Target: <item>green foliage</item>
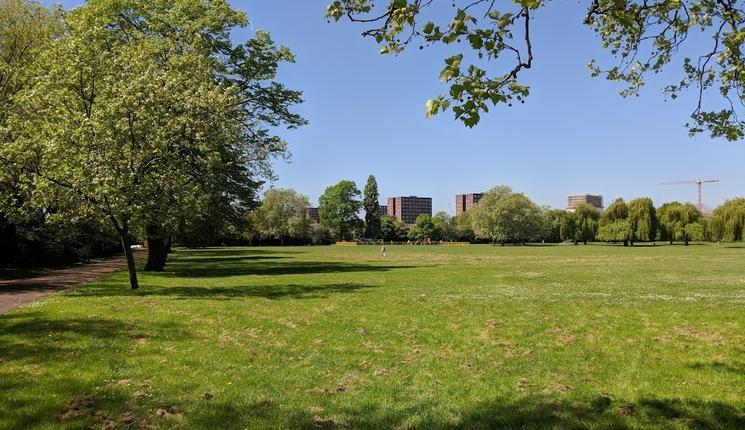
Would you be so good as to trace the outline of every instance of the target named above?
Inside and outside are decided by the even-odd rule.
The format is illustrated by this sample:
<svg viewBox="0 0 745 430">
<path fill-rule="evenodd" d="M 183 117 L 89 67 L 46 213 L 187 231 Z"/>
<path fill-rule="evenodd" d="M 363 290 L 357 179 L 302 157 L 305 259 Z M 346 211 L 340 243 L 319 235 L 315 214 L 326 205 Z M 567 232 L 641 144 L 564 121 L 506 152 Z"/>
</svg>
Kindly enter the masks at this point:
<svg viewBox="0 0 745 430">
<path fill-rule="evenodd" d="M 0 0 L 0 68 L 0 125 L 0 136 L 4 141 L 12 138 L 12 134 L 8 134 L 10 130 L 5 129 L 7 121 L 12 112 L 16 110 L 14 99 L 19 92 L 31 85 L 37 71 L 32 66 L 35 59 L 38 55 L 51 45 L 54 39 L 60 36 L 63 30 L 61 15 L 56 11 L 45 7 L 41 4 L 31 0 Z"/>
<path fill-rule="evenodd" d="M 621 197 L 612 203 L 603 213 L 601 217 L 601 223 L 607 223 L 627 219 L 629 215 L 629 210 L 627 204 Z"/>
<path fill-rule="evenodd" d="M 308 210 L 310 205 L 308 197 L 302 195 L 291 189 L 270 189 L 265 195 L 262 204 L 251 215 L 251 224 L 261 237 L 281 240 L 282 245 L 288 239 L 300 240 L 309 238 L 311 234 L 310 219 L 308 215 Z"/>
<path fill-rule="evenodd" d="M 625 246 L 631 239 L 632 235 L 632 228 L 628 219 L 619 219 L 619 220 L 603 223 L 601 223 L 597 233 L 596 238 L 601 241 L 612 242 L 623 242 Z"/>
<path fill-rule="evenodd" d="M 709 221 L 709 230 L 712 240 L 716 241 L 733 242 L 745 241 L 745 198 L 738 198 L 727 201 L 713 211 Z"/>
<path fill-rule="evenodd" d="M 326 188 L 325 192 L 319 197 L 319 208 L 320 222 L 330 230 L 333 237 L 343 240 L 351 239 L 354 231 L 361 223 L 358 213 L 362 207 L 362 202 L 357 199 L 361 194 L 354 182 L 349 180 L 342 180 L 337 184 Z"/>
<path fill-rule="evenodd" d="M 473 228 L 473 223 L 471 217 L 471 211 L 468 211 L 457 216 L 452 219 L 452 223 L 455 229 L 455 239 L 453 240 L 470 242 L 475 240 L 475 234 Z"/>
<path fill-rule="evenodd" d="M 562 228 L 569 214 L 566 210 L 560 209 L 544 209 L 542 213 L 542 223 L 543 237 L 546 242 L 553 243 L 557 243 L 563 240 L 565 240 Z"/>
<path fill-rule="evenodd" d="M 698 229 L 703 229 L 701 212 L 692 204 L 688 203 L 682 204 L 678 202 L 671 202 L 661 206 L 657 212 L 659 216 L 660 232 L 660 238 L 671 243 L 676 240 L 684 241 L 687 246 L 689 240 L 702 240 L 705 236 L 705 232 Z"/>
<path fill-rule="evenodd" d="M 566 241 L 570 240 L 576 242 L 577 227 L 576 222 L 576 217 L 572 214 L 568 212 L 560 221 L 560 236 L 561 240 Z"/>
<path fill-rule="evenodd" d="M 472 209 L 470 214 L 476 236 L 482 238 L 502 243 L 508 241 L 520 243 L 536 239 L 541 235 L 542 221 L 540 208 L 522 193 L 514 193 L 509 187 L 501 186 L 495 188 L 484 194 L 478 204 Z"/>
<path fill-rule="evenodd" d="M 442 235 L 441 219 L 437 222 L 433 222 L 433 217 L 427 214 L 422 214 L 417 217 L 414 225 L 410 230 L 408 234 L 409 238 L 422 241 L 433 240 L 440 240 Z"/>
<path fill-rule="evenodd" d="M 0 268 L 8 266 L 15 267 L 46 267 L 84 262 L 93 258 L 111 255 L 121 249 L 116 232 L 108 224 L 98 222 L 93 219 L 64 217 L 38 211 L 21 218 L 17 217 L 12 220 L 0 215 Z"/>
<path fill-rule="evenodd" d="M 364 191 L 363 205 L 365 212 L 365 232 L 364 237 L 372 239 L 379 239 L 381 232 L 380 233 L 381 217 L 377 182 L 374 176 L 370 175 L 365 186 Z"/>
<path fill-rule="evenodd" d="M 432 218 L 435 230 L 435 235 L 438 240 L 450 241 L 454 241 L 458 240 L 458 233 L 456 228 L 455 221 L 448 213 L 441 211 L 435 214 Z"/>
<path fill-rule="evenodd" d="M 629 209 L 625 201 L 621 198 L 619 198 L 607 208 L 601 216 L 599 222 L 599 226 L 596 237 L 598 240 L 610 242 L 623 242 L 625 246 L 632 240 L 633 231 L 631 223 L 629 220 Z"/>
<path fill-rule="evenodd" d="M 8 122 L 14 139 L 0 149 L 0 157 L 24 173 L 17 184 L 32 197 L 25 203 L 32 209 L 42 207 L 77 216 L 88 216 L 111 222 L 122 238 L 127 251 L 130 232 L 141 233 L 154 224 L 162 231 L 171 231 L 191 218 L 199 219 L 220 199 L 220 206 L 245 213 L 260 182 L 257 178 L 271 175 L 270 158 L 285 154 L 285 143 L 270 131 L 281 126 L 295 127 L 305 122 L 288 109 L 301 100 L 299 94 L 274 81 L 279 62 L 293 60 L 287 48 L 274 46 L 268 34 L 260 31 L 245 45 L 234 46 L 230 39 L 231 31 L 248 23 L 243 12 L 232 9 L 226 1 L 184 0 L 177 9 L 167 0 L 141 1 L 93 0 L 64 14 L 65 31 L 51 46 L 34 57 L 34 87 L 24 89 L 13 99 L 18 107 Z M 133 287 L 137 280 L 131 263 Z"/>
<path fill-rule="evenodd" d="M 575 228 L 574 231 L 574 238 L 576 242 L 584 242 L 585 244 L 589 241 L 594 241 L 597 233 L 600 215 L 597 209 L 593 206 L 589 204 L 584 203 L 579 205 L 575 208 L 574 212 L 569 215 L 574 219 Z"/>
<path fill-rule="evenodd" d="M 409 231 L 406 225 L 401 221 L 394 217 L 388 216 L 383 216 L 380 221 L 381 223 L 381 238 L 386 241 L 403 241 L 407 239 Z"/>
<path fill-rule="evenodd" d="M 705 228 L 703 224 L 699 222 L 691 223 L 685 226 L 685 234 L 686 238 L 690 239 L 690 240 L 699 242 L 706 241 L 707 237 Z"/>
<path fill-rule="evenodd" d="M 633 200 L 628 205 L 628 217 L 632 232 L 631 241 L 654 241 L 657 236 L 658 222 L 655 207 L 651 199 L 645 197 Z"/>
<path fill-rule="evenodd" d="M 638 95 L 648 75 L 662 73 L 672 63 L 682 69 L 683 78 L 664 86 L 663 93 L 675 100 L 682 92 L 690 92 L 698 99 L 687 127 L 691 135 L 707 131 L 713 136 L 733 141 L 745 137 L 745 124 L 741 105 L 745 63 L 741 46 L 745 37 L 745 11 L 731 2 L 716 2 L 709 0 L 664 0 L 651 3 L 645 0 L 588 0 L 584 25 L 595 31 L 603 48 L 613 57 L 613 66 L 604 70 L 595 59 L 589 62 L 590 74 L 625 84 L 621 96 Z M 344 18 L 369 26 L 362 35 L 374 38 L 383 54 L 399 54 L 412 44 L 419 47 L 448 48 L 439 79 L 449 87 L 449 91 L 426 102 L 426 115 L 430 117 L 448 109 L 468 127 L 473 127 L 492 106 L 522 103 L 529 94 L 529 87 L 519 80 L 523 72 L 533 66 L 534 53 L 531 35 L 534 15 L 542 11 L 549 2 L 545 0 L 517 0 L 510 2 L 452 0 L 452 12 L 444 19 L 437 2 L 421 0 L 383 0 L 376 3 L 366 0 L 336 0 L 327 6 L 326 17 L 338 21 Z M 690 32 L 704 36 L 689 39 L 711 40 L 708 44 L 688 41 Z"/>
</svg>

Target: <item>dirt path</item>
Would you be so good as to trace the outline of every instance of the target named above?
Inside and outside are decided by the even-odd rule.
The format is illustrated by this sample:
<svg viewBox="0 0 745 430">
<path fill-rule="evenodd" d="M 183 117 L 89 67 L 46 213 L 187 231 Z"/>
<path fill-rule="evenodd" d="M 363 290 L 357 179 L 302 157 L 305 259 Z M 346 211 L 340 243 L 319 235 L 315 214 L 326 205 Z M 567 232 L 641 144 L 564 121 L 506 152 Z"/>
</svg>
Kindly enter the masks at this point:
<svg viewBox="0 0 745 430">
<path fill-rule="evenodd" d="M 95 263 L 63 269 L 53 271 L 44 275 L 27 278 L 8 280 L 0 280 L 0 314 L 4 314 L 10 310 L 45 297 L 55 292 L 90 281 L 102 275 L 121 270 L 126 270 L 126 261 L 124 255 Z M 138 261 L 147 257 L 147 252 L 137 251 L 134 256 Z"/>
</svg>

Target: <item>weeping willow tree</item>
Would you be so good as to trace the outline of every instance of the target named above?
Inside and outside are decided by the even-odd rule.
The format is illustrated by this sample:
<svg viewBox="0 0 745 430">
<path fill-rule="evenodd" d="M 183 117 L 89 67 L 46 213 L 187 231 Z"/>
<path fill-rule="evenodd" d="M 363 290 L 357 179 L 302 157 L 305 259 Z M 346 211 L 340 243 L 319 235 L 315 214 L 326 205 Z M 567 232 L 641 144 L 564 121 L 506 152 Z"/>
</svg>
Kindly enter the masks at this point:
<svg viewBox="0 0 745 430">
<path fill-rule="evenodd" d="M 734 242 L 740 242 L 745 240 L 745 197 L 729 200 L 714 210 L 709 220 L 708 227 L 712 239 L 717 241 Z"/>
<path fill-rule="evenodd" d="M 650 198 L 644 197 L 630 201 L 628 205 L 629 221 L 632 234 L 632 241 L 647 242 L 656 240 L 657 235 L 658 223 L 655 206 L 653 202 Z"/>
</svg>

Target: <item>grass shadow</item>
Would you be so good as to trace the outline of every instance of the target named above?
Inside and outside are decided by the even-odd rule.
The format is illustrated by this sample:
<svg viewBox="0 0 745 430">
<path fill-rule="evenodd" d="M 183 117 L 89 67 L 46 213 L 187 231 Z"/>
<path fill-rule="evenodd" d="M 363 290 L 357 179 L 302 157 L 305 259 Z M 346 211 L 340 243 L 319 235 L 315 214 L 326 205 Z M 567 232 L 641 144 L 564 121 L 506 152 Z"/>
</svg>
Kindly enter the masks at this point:
<svg viewBox="0 0 745 430">
<path fill-rule="evenodd" d="M 180 286 L 168 287 L 143 285 L 139 290 L 133 291 L 125 288 L 120 284 L 98 284 L 69 291 L 68 295 L 76 297 L 127 296 L 147 296 L 170 297 L 180 299 L 196 299 L 227 300 L 239 298 L 263 298 L 272 300 L 291 299 L 305 299 L 326 298 L 333 294 L 340 294 L 356 292 L 376 287 L 369 285 L 354 283 L 333 283 L 321 285 L 293 284 L 275 285 L 257 285 L 226 287 L 214 287 Z"/>
<path fill-rule="evenodd" d="M 0 315 L 0 356 L 5 361 L 43 358 L 45 360 L 67 359 L 81 352 L 80 346 L 75 343 L 80 340 L 105 340 L 149 338 L 157 340 L 159 332 L 185 339 L 192 338 L 191 333 L 176 322 L 168 324 L 159 323 L 149 325 L 146 329 L 118 320 L 99 317 L 84 317 L 50 319 L 40 312 L 24 312 Z"/>
<path fill-rule="evenodd" d="M 741 363 L 731 363 L 733 364 L 719 362 L 717 361 L 710 362 L 700 362 L 694 363 L 688 367 L 698 370 L 721 372 L 727 372 L 732 373 L 736 375 L 745 375 L 745 364 Z"/>
<path fill-rule="evenodd" d="M 335 273 L 364 272 L 376 272 L 419 267 L 424 266 L 412 266 L 376 265 L 334 262 L 289 261 L 276 262 L 263 259 L 251 260 L 241 259 L 225 262 L 192 264 L 189 259 L 175 261 L 168 265 L 164 272 L 159 273 L 160 276 L 165 276 L 189 278 L 199 278 L 241 276 L 253 275 L 264 276 L 299 275 Z"/>
<path fill-rule="evenodd" d="M 745 409 L 720 402 L 685 399 L 645 398 L 635 401 L 616 401 L 606 396 L 601 395 L 596 397 L 571 399 L 541 396 L 496 399 L 465 406 L 461 409 L 453 408 L 446 412 L 435 403 L 393 403 L 368 401 L 350 404 L 346 402 L 337 409 L 333 405 L 313 411 L 285 408 L 280 403 L 271 400 L 239 401 L 232 399 L 214 399 L 210 404 L 203 404 L 195 414 L 187 417 L 187 427 L 238 428 L 250 427 L 261 428 L 326 429 L 369 429 L 394 428 L 454 430 L 459 429 L 523 429 L 527 430 L 560 429 L 584 430 L 595 429 L 619 430 L 644 429 L 670 429 L 681 428 L 705 430 L 740 430 L 745 428 Z"/>
</svg>

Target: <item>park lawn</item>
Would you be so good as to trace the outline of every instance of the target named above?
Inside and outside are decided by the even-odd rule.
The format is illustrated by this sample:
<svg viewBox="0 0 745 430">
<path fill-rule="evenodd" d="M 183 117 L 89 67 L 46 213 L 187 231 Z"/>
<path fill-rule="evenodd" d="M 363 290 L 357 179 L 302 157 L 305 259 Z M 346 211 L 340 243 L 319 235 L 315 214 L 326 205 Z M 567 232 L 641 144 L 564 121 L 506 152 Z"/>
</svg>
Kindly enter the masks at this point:
<svg viewBox="0 0 745 430">
<path fill-rule="evenodd" d="M 129 291 L 125 273 L 117 273 L 0 317 L 0 428 L 371 428 L 588 428 L 745 429 L 745 248 L 710 245 L 621 247 L 599 245 L 503 247 L 482 245 L 461 247 L 390 246 L 384 259 L 375 247 L 234 248 L 178 251 L 164 273 L 141 275 L 141 290 Z"/>
</svg>

